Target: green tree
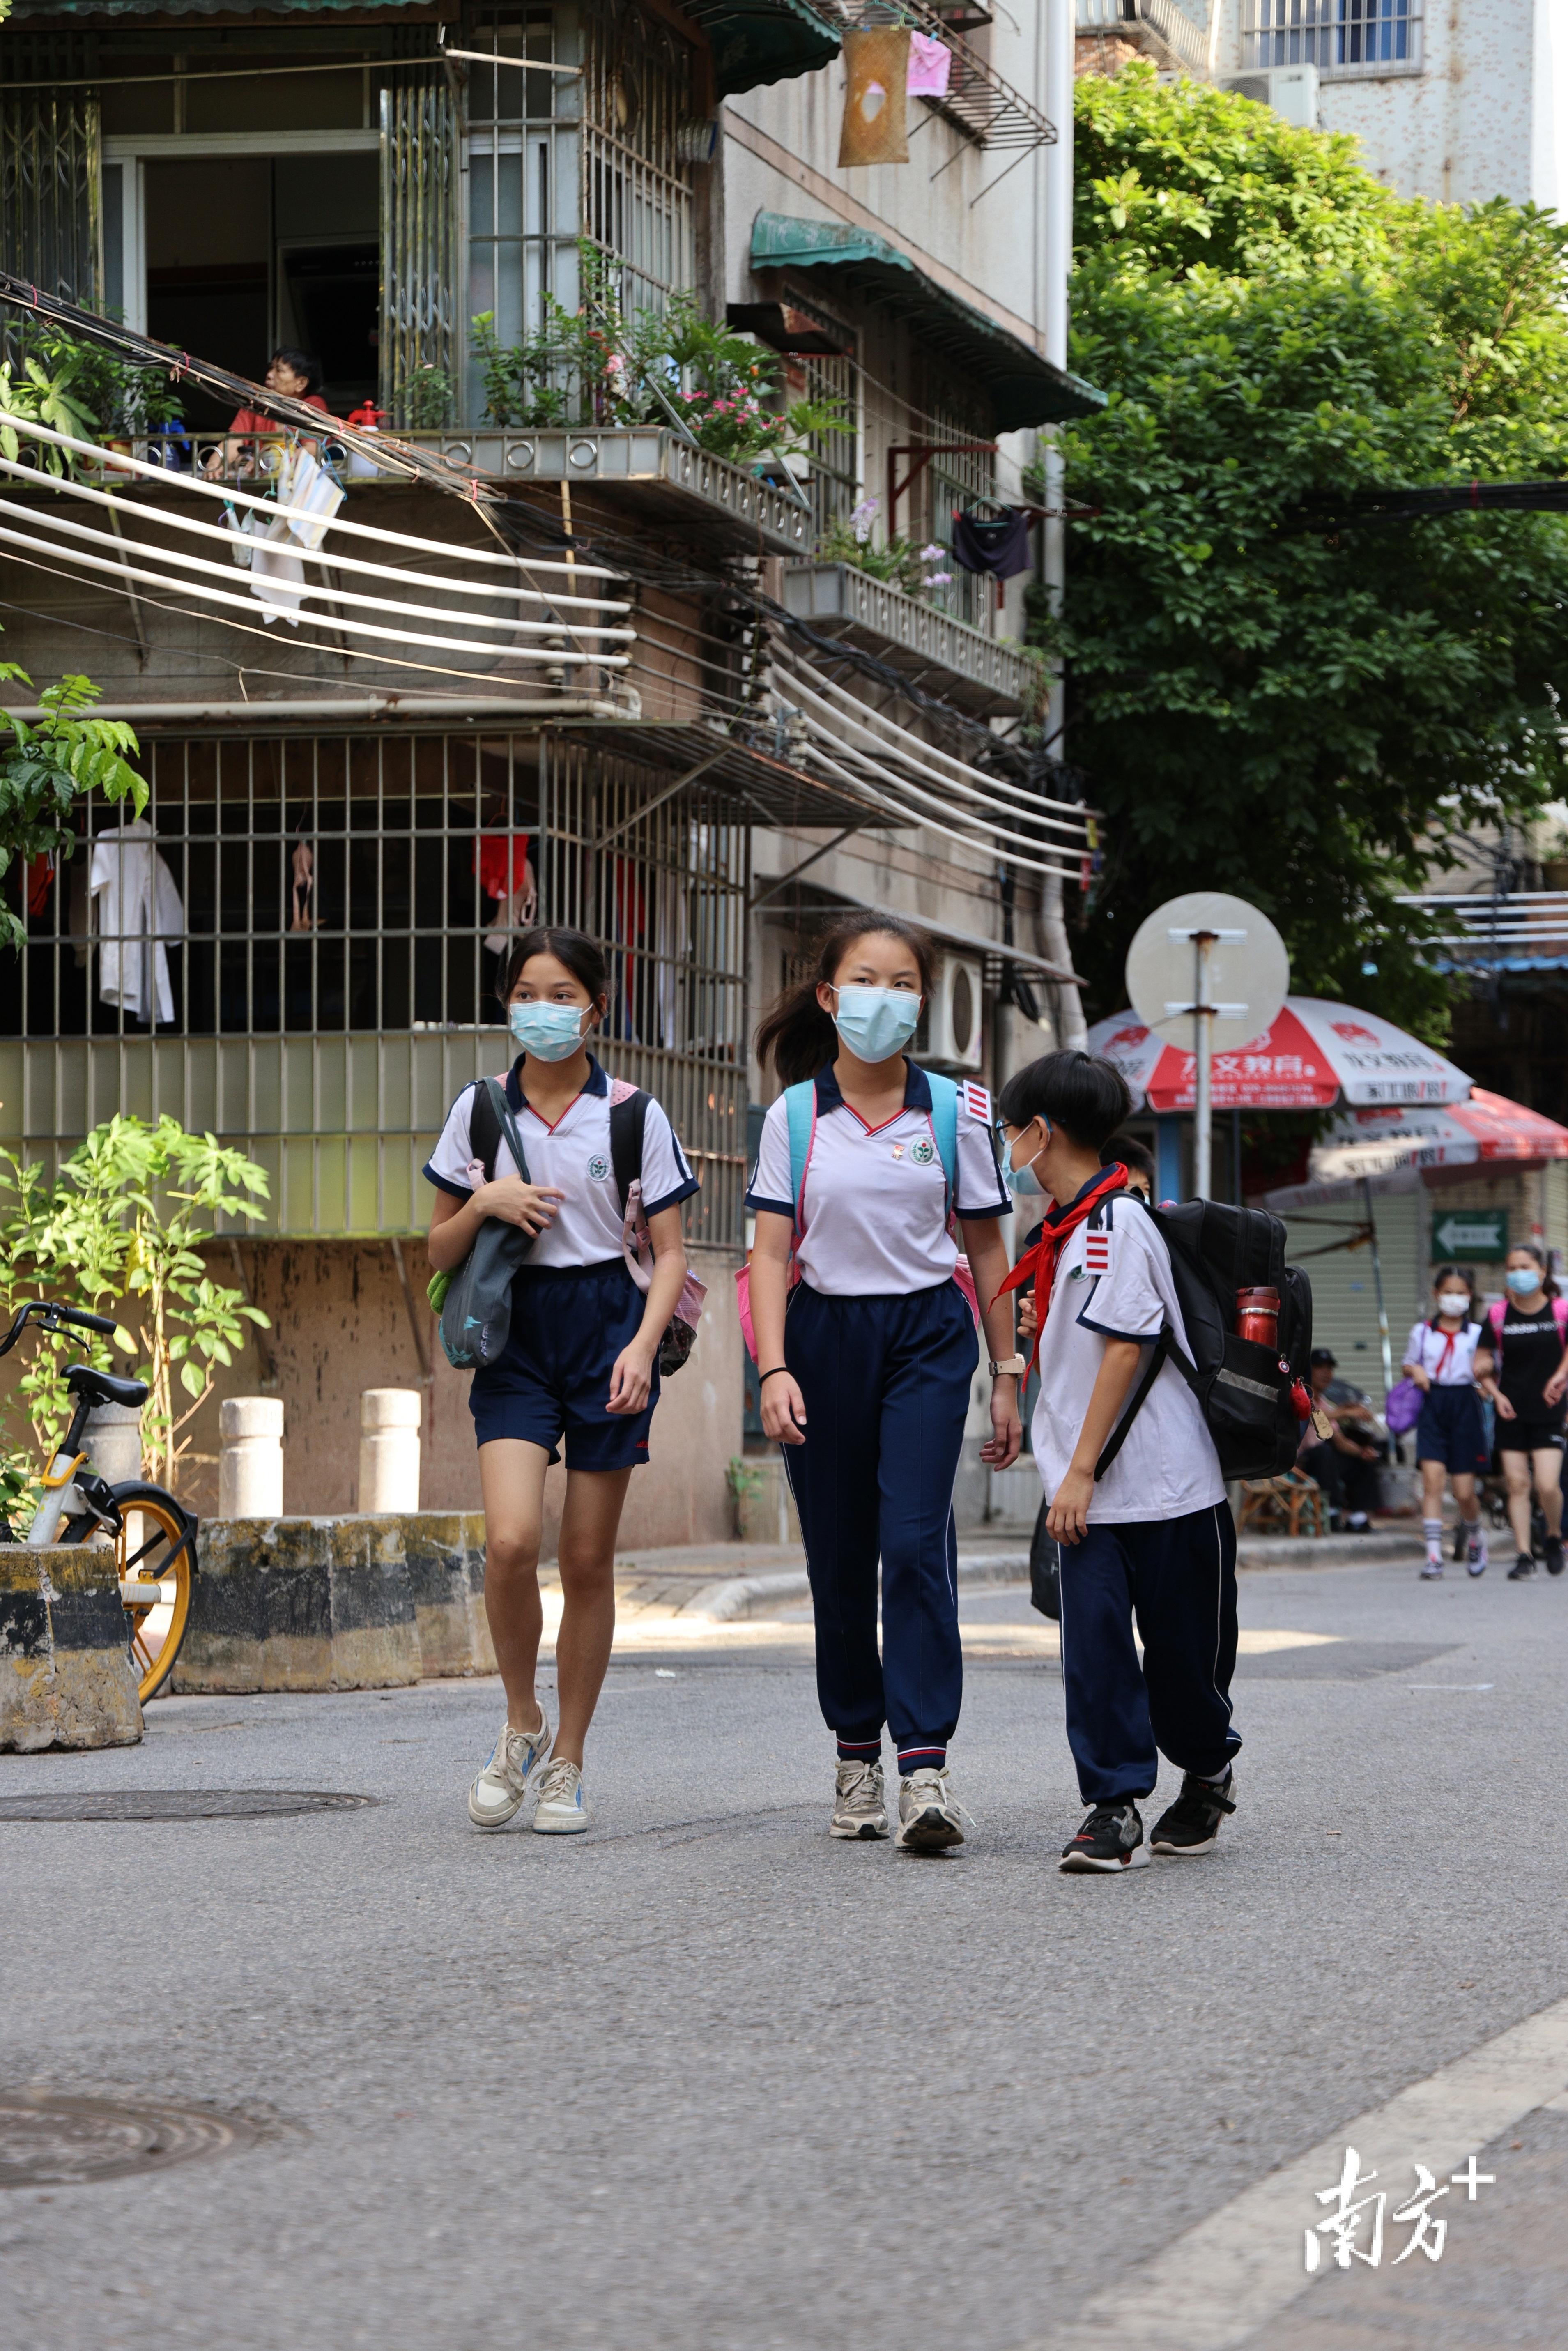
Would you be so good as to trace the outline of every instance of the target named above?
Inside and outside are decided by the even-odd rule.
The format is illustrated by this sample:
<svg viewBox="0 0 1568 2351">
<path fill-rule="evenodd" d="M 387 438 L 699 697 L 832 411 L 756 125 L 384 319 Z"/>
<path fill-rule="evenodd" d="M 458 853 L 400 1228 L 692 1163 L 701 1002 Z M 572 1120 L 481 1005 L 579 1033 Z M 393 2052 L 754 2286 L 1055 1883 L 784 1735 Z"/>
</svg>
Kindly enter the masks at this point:
<svg viewBox="0 0 1568 2351">
<path fill-rule="evenodd" d="M 1124 1001 L 1121 962 L 1135 925 L 1163 897 L 1205 883 L 1238 890 L 1270 911 L 1287 938 L 1299 992 L 1350 996 L 1436 1037 L 1447 1025 L 1447 984 L 1420 959 L 1421 918 L 1398 905 L 1465 828 L 1526 814 L 1564 790 L 1556 688 L 1568 626 L 1568 520 L 1552 514 L 1499 514 L 1314 531 L 1301 527 L 1303 501 L 1357 489 L 1554 475 L 1568 470 L 1568 233 L 1551 214 L 1499 202 L 1469 212 L 1398 200 L 1356 164 L 1353 142 L 1290 129 L 1264 107 L 1137 68 L 1079 84 L 1072 366 L 1111 392 L 1108 410 L 1061 433 L 1069 496 L 1100 511 L 1072 530 L 1063 615 L 1037 614 L 1037 636 L 1068 662 L 1069 757 L 1110 819 L 1109 849 L 1081 948 L 1101 1012 Z"/>
<path fill-rule="evenodd" d="M 0 754 L 0 887 L 14 862 L 48 854 L 69 856 L 75 844 L 72 808 L 78 794 L 99 791 L 110 804 L 129 799 L 139 816 L 147 802 L 148 786 L 126 760 L 139 749 L 135 734 L 126 722 L 90 716 L 99 690 L 87 677 L 69 674 L 38 696 L 43 714 L 35 723 L 0 710 L 0 719 L 11 731 L 11 742 Z M 0 946 L 20 950 L 26 942 L 26 918 L 0 898 Z M 0 663 L 0 681 L 33 684 L 27 674 L 14 663 Z"/>
<path fill-rule="evenodd" d="M 190 1134 L 167 1114 L 152 1126 L 131 1115 L 118 1115 L 91 1132 L 50 1180 L 39 1166 L 0 1150 L 0 1314 L 7 1323 L 24 1299 L 41 1296 L 100 1312 L 117 1311 L 138 1327 L 116 1334 L 152 1391 L 142 1415 L 143 1469 L 147 1477 L 173 1487 L 193 1442 L 189 1425 L 210 1398 L 215 1366 L 227 1366 L 245 1342 L 246 1322 L 266 1326 L 269 1318 L 245 1301 L 242 1291 L 213 1283 L 200 1252 L 216 1215 L 258 1218 L 269 1186 L 264 1170 L 210 1134 Z M 27 1429 L 7 1426 L 0 1451 L 0 1509 L 25 1491 L 41 1457 L 57 1446 L 69 1415 L 63 1374 L 68 1355 L 108 1364 L 106 1343 L 68 1331 L 34 1337 L 16 1390 Z"/>
</svg>

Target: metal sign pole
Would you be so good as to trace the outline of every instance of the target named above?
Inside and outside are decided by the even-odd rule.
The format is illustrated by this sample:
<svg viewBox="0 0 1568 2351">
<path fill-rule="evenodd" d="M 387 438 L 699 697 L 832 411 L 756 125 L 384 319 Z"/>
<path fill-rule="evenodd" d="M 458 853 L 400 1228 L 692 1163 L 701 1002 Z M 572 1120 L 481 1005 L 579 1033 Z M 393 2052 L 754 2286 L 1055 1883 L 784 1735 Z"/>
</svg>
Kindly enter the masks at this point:
<svg viewBox="0 0 1568 2351">
<path fill-rule="evenodd" d="M 1390 1332 L 1386 1310 L 1375 1210 L 1370 1178 L 1363 1176 L 1363 1197 L 1371 1246 L 1385 1397 L 1394 1384 Z"/>
<path fill-rule="evenodd" d="M 1214 1008 L 1210 1001 L 1210 955 L 1214 935 L 1205 930 L 1194 934 L 1195 977 L 1194 1023 L 1196 1070 L 1194 1147 L 1195 1155 L 1194 1186 L 1197 1198 L 1207 1200 L 1212 1196 L 1212 1026 Z"/>
</svg>

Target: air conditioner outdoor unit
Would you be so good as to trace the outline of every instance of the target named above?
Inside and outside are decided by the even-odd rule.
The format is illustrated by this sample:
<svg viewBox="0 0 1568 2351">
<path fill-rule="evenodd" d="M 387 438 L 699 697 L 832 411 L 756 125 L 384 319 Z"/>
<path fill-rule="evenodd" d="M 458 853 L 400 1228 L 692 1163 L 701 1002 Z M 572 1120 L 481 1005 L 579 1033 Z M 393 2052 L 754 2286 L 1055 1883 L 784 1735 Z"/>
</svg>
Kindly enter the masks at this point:
<svg viewBox="0 0 1568 2351">
<path fill-rule="evenodd" d="M 944 956 L 939 963 L 929 1013 L 929 1059 L 937 1065 L 959 1069 L 977 1069 L 982 1061 L 982 967 L 977 961 L 955 955 Z"/>
<path fill-rule="evenodd" d="M 1219 87 L 1269 107 L 1293 127 L 1311 129 L 1317 128 L 1319 107 L 1319 75 L 1317 66 L 1309 63 L 1282 66 L 1223 78 Z"/>
</svg>

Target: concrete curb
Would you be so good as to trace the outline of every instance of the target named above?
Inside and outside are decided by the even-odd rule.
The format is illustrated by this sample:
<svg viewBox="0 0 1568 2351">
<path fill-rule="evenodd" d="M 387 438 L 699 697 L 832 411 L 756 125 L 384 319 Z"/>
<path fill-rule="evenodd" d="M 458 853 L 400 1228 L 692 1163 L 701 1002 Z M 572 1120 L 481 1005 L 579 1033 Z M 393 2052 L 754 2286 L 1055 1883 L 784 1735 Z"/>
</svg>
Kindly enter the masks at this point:
<svg viewBox="0 0 1568 2351">
<path fill-rule="evenodd" d="M 789 1604 L 810 1596 L 810 1580 L 804 1569 L 769 1575 L 729 1580 L 716 1585 L 711 1592 L 697 1594 L 674 1613 L 676 1618 L 716 1623 L 733 1622 L 763 1614 L 768 1606 Z M 960 1557 L 957 1565 L 957 1583 L 965 1586 L 1012 1583 L 1028 1576 L 1029 1558 L 1027 1551 Z"/>
<path fill-rule="evenodd" d="M 1238 1567 L 1250 1569 L 1294 1566 L 1312 1568 L 1409 1560 L 1423 1555 L 1423 1541 L 1417 1527 L 1409 1533 L 1380 1533 L 1306 1538 L 1245 1538 L 1238 1542 Z"/>
<path fill-rule="evenodd" d="M 483 1512 L 423 1512 L 397 1515 L 424 1677 L 448 1677 L 496 1673 L 497 1669 L 485 1610 L 486 1523 Z"/>
<path fill-rule="evenodd" d="M 420 1639 L 400 1522 L 372 1516 L 203 1521 L 198 1539 L 198 1570 L 186 1639 L 172 1680 L 175 1691 L 191 1693 L 320 1690 L 405 1686 L 421 1679 Z"/>
<path fill-rule="evenodd" d="M 29 1752 L 54 1747 L 79 1750 L 138 1743 L 144 1733 L 137 1682 L 131 1665 L 128 1621 L 120 1599 L 115 1551 L 107 1546 L 76 1545 L 42 1548 L 0 1545 L 0 1749 Z"/>
</svg>

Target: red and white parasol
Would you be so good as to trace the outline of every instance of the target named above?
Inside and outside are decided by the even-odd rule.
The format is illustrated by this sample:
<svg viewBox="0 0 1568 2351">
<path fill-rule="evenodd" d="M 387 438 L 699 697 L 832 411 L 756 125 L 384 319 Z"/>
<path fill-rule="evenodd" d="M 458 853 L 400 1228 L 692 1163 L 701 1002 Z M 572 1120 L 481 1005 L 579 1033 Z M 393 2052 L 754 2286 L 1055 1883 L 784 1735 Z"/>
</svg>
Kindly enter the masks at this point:
<svg viewBox="0 0 1568 2351">
<path fill-rule="evenodd" d="M 1213 1057 L 1213 1108 L 1294 1109 L 1326 1108 L 1341 1101 L 1349 1107 L 1461 1104 L 1472 1094 L 1469 1078 L 1442 1055 L 1378 1016 L 1325 1000 L 1291 997 L 1268 1031 L 1239 1049 L 1216 1051 Z M 1089 1035 L 1089 1048 L 1119 1068 L 1138 1106 L 1162 1113 L 1193 1109 L 1196 1087 L 1196 1056 L 1152 1034 L 1130 1010 L 1097 1023 Z"/>
<path fill-rule="evenodd" d="M 1511 1100 L 1477 1088 L 1467 1102 L 1445 1107 L 1374 1108 L 1344 1113 L 1333 1121 L 1309 1157 L 1309 1181 L 1265 1194 L 1263 1205 L 1281 1212 L 1333 1203 L 1351 1186 L 1368 1182 L 1375 1192 L 1406 1191 L 1417 1188 L 1417 1169 L 1523 1162 L 1534 1165 L 1568 1158 L 1568 1129 Z"/>
</svg>

